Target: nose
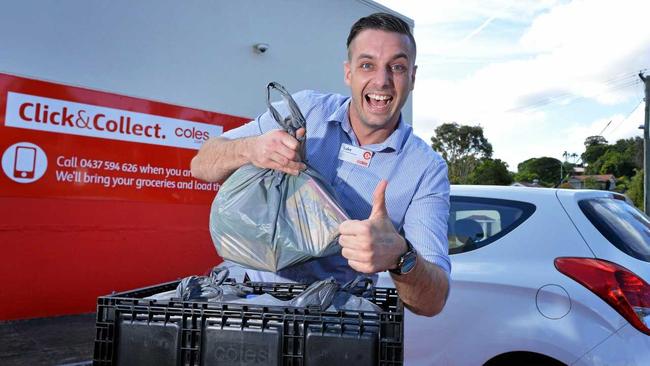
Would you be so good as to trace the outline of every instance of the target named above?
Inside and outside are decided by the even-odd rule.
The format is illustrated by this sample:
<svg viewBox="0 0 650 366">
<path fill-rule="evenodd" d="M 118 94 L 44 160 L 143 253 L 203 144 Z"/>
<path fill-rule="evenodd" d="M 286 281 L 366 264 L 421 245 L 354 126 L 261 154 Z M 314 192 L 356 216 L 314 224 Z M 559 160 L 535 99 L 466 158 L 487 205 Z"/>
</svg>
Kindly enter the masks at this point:
<svg viewBox="0 0 650 366">
<path fill-rule="evenodd" d="M 393 79 L 392 73 L 389 67 L 385 67 L 387 68 L 379 68 L 376 73 L 374 78 L 375 86 L 379 88 L 386 88 L 392 86 L 393 80 Z"/>
</svg>

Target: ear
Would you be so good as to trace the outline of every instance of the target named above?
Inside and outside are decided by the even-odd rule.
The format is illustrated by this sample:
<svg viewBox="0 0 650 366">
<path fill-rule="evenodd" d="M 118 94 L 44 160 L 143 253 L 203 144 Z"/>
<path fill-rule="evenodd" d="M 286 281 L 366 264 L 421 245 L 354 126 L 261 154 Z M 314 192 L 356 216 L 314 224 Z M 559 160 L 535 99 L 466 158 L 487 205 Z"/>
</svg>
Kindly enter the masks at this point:
<svg viewBox="0 0 650 366">
<path fill-rule="evenodd" d="M 350 76 L 351 70 L 350 61 L 348 60 L 347 59 L 344 63 L 344 80 L 347 86 L 351 86 L 351 78 L 350 80 L 351 74 Z"/>
<path fill-rule="evenodd" d="M 416 77 L 417 65 L 414 65 L 413 70 L 411 76 L 411 85 L 410 90 L 412 91 L 414 89 L 415 81 Z"/>
</svg>

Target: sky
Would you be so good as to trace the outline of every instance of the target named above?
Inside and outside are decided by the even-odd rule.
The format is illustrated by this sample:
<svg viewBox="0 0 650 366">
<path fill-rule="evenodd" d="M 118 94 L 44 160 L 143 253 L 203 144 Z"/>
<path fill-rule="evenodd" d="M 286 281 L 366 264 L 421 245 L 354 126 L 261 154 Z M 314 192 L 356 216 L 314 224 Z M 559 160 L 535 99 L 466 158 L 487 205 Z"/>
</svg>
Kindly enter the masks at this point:
<svg viewBox="0 0 650 366">
<path fill-rule="evenodd" d="M 620 139 L 644 135 L 639 127 L 644 121 L 644 86 L 638 75 L 641 70 L 650 76 L 650 0 L 439 0 L 429 1 L 407 0 L 375 0 L 415 21 L 414 34 L 418 48 L 416 81 L 413 96 L 413 124 L 415 133 L 428 142 L 439 124 L 450 122 L 483 127 L 484 133 L 493 148 L 493 158 L 504 160 L 511 171 L 517 172 L 517 165 L 526 159 L 545 156 L 564 160 L 563 152 L 579 154 L 584 153 L 584 141 L 588 136 L 601 135 L 611 144 Z"/>
</svg>

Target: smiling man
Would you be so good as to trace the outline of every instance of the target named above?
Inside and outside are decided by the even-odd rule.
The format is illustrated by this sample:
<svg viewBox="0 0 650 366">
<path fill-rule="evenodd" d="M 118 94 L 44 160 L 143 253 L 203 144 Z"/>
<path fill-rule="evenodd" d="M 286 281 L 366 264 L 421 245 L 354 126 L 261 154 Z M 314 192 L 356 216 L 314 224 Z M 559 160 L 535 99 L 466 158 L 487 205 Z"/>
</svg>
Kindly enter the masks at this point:
<svg viewBox="0 0 650 366">
<path fill-rule="evenodd" d="M 408 25 L 399 18 L 387 13 L 376 13 L 358 20 L 352 27 L 347 41 L 348 59 L 344 65 L 344 78 L 351 91 L 351 97 L 310 91 L 297 92 L 294 96 L 306 119 L 307 160 L 335 189 L 343 206 L 352 219 L 340 224 L 341 255 L 321 258 L 274 273 L 248 271 L 253 280 L 278 282 L 287 281 L 310 282 L 332 276 L 342 282 L 352 279 L 359 273 L 373 274 L 389 270 L 401 298 L 407 307 L 417 314 L 432 316 L 440 312 L 444 306 L 449 289 L 450 262 L 447 253 L 447 223 L 449 208 L 449 185 L 445 161 L 422 140 L 414 135 L 411 127 L 402 119 L 401 110 L 414 86 L 416 70 L 416 44 Z M 299 144 L 297 140 L 280 130 L 268 111 L 248 124 L 207 141 L 192 161 L 191 168 L 194 176 L 204 180 L 222 182 L 235 170 L 246 163 L 296 174 L 305 167 L 298 154 Z M 288 115 L 287 109 L 279 105 L 279 111 Z"/>
</svg>

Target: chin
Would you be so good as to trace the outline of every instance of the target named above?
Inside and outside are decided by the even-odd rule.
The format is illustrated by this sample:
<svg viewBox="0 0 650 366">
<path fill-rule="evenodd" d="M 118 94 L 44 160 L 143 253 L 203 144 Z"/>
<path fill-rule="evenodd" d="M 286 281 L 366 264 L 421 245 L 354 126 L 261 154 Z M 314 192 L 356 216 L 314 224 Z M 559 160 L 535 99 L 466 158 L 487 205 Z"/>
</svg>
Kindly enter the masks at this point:
<svg viewBox="0 0 650 366">
<path fill-rule="evenodd" d="M 379 128 L 386 127 L 390 126 L 392 121 L 394 117 L 390 117 L 380 118 L 374 117 L 376 118 L 369 118 L 365 120 L 365 124 L 368 126 Z"/>
</svg>

